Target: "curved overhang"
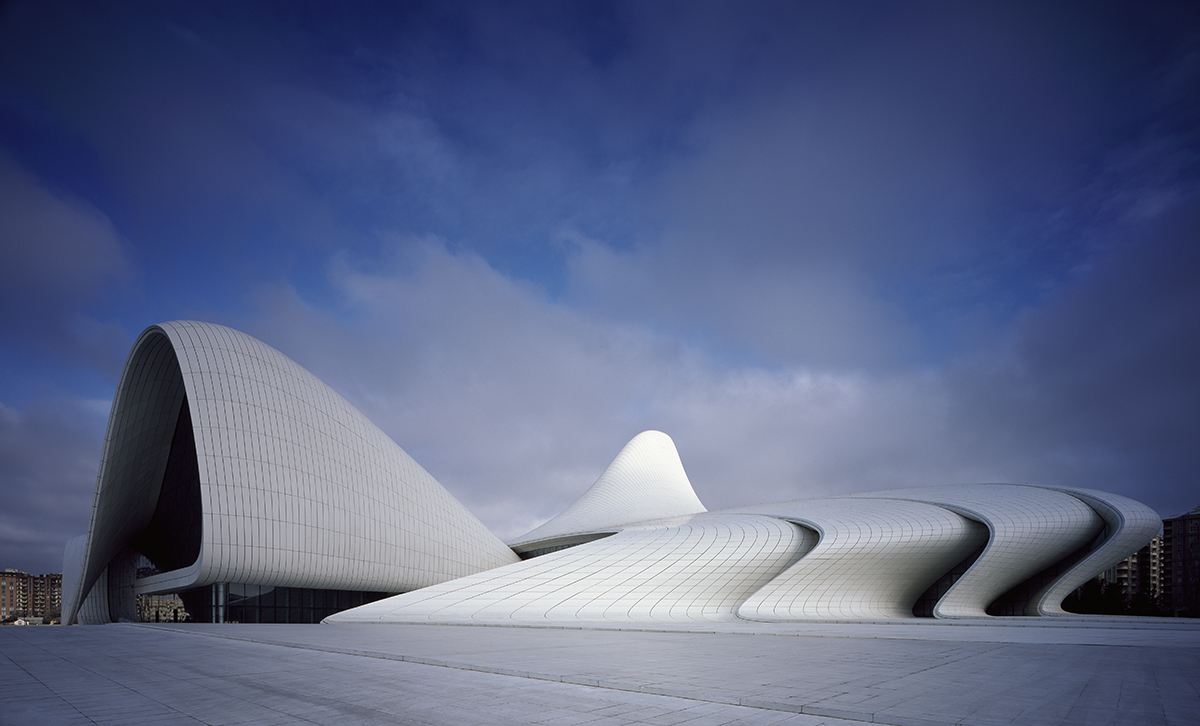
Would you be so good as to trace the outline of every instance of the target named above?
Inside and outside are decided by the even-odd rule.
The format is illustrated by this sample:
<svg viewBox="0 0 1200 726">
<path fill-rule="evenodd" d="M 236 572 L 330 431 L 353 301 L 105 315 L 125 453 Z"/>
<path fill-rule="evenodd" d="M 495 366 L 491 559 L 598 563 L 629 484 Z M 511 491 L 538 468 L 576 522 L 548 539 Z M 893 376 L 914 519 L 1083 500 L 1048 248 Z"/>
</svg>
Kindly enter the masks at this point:
<svg viewBox="0 0 1200 726">
<path fill-rule="evenodd" d="M 185 392 L 185 385 L 171 341 L 160 326 L 151 326 L 140 335 L 129 354 L 118 385 L 107 427 L 89 527 L 79 569 L 78 587 L 73 589 L 72 597 L 63 601 L 64 624 L 73 622 L 85 599 L 122 548 L 144 531 L 152 518 L 157 504 L 171 447 L 171 439 L 177 426 Z"/>
<path fill-rule="evenodd" d="M 1034 614 L 1083 571 L 1090 576 L 1141 546 L 1154 524 L 1140 505 L 1122 503 L 1102 494 L 1019 485 L 952 485 L 762 505 L 623 526 L 616 535 L 564 549 L 513 565 L 362 606 L 327 618 L 328 623 L 413 622 L 513 622 L 634 621 L 738 618 L 762 622 L 908 619 L 919 615 L 946 618 L 985 618 L 997 604 L 1015 607 L 1015 614 Z M 795 532 L 790 538 L 779 535 L 786 524 Z M 1128 522 L 1141 521 L 1136 534 Z"/>
<path fill-rule="evenodd" d="M 985 550 L 938 602 L 934 610 L 935 618 L 984 618 L 990 605 L 1031 577 L 1084 548 L 1102 532 L 1105 522 L 1094 510 L 1078 499 L 1061 492 L 1025 485 L 970 484 L 885 491 L 852 495 L 856 497 L 916 501 L 946 508 L 985 524 L 990 532 Z"/>
<path fill-rule="evenodd" d="M 120 573 L 109 567 L 127 549 L 147 556 L 161 572 L 138 581 L 131 592 L 158 592 L 225 582 L 308 588 L 396 592 L 418 588 L 517 561 L 518 557 L 410 457 L 342 397 L 286 356 L 252 337 L 223 326 L 179 320 L 148 328 L 134 345 L 121 376 L 110 417 L 78 583 L 70 602 L 64 601 L 64 616 L 73 617 L 102 577 L 132 583 L 137 560 L 121 557 Z"/>
<path fill-rule="evenodd" d="M 523 559 L 528 559 L 541 556 L 556 551 L 580 545 L 617 534 L 626 527 L 615 528 L 589 532 L 570 533 L 523 541 L 517 545 L 512 545 L 512 549 Z"/>
<path fill-rule="evenodd" d="M 846 498 L 825 498 L 743 508 L 732 511 L 757 513 L 782 518 L 820 532 L 820 540 L 815 548 L 748 598 L 740 607 L 737 614 L 744 619 L 764 621 L 786 621 L 816 619 L 877 619 L 912 618 L 915 601 L 938 579 L 987 540 L 986 530 L 979 524 L 943 508 L 917 502 Z"/>
<path fill-rule="evenodd" d="M 1106 523 L 1106 537 L 1076 564 L 1036 594 L 1027 609 L 1027 615 L 1060 616 L 1074 615 L 1063 610 L 1061 604 L 1070 593 L 1096 576 L 1097 572 L 1105 569 L 1136 552 L 1150 542 L 1162 529 L 1162 521 L 1154 510 L 1139 502 L 1124 496 L 1090 489 L 1044 487 L 1066 493 L 1079 499 L 1095 510 Z"/>
<path fill-rule="evenodd" d="M 70 539 L 64 547 L 63 573 L 61 585 L 62 624 L 73 624 L 74 618 L 68 619 L 66 615 L 68 611 L 69 604 L 76 602 L 81 584 L 84 554 L 87 540 L 86 534 Z"/>
</svg>

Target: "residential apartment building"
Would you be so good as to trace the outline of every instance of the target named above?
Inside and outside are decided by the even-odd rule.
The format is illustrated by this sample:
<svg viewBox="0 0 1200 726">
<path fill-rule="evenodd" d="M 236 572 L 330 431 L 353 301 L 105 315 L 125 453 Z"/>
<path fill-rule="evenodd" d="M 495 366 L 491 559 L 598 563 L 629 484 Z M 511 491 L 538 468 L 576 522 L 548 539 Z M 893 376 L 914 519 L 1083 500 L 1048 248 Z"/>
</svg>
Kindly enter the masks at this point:
<svg viewBox="0 0 1200 726">
<path fill-rule="evenodd" d="M 1200 506 L 1186 513 L 1164 520 L 1160 564 L 1160 584 L 1163 614 L 1172 616 L 1195 617 L 1200 616 Z"/>
<path fill-rule="evenodd" d="M 47 620 L 59 617 L 61 611 L 62 573 L 49 573 L 36 576 L 30 576 L 30 596 L 29 601 L 30 615 L 34 617 L 41 617 Z"/>
<path fill-rule="evenodd" d="M 61 573 L 52 573 L 35 576 L 15 569 L 5 569 L 0 575 L 0 620 L 26 616 L 37 618 L 56 617 L 61 609 Z"/>
<path fill-rule="evenodd" d="M 1122 594 L 1127 601 L 1138 595 L 1144 595 L 1152 601 L 1157 601 L 1160 595 L 1160 564 L 1162 537 L 1156 536 L 1143 548 L 1101 573 L 1100 578 L 1105 584 L 1119 586 Z"/>
<path fill-rule="evenodd" d="M 27 615 L 29 600 L 29 574 L 13 569 L 5 569 L 0 575 L 0 620 L 4 620 Z"/>
</svg>

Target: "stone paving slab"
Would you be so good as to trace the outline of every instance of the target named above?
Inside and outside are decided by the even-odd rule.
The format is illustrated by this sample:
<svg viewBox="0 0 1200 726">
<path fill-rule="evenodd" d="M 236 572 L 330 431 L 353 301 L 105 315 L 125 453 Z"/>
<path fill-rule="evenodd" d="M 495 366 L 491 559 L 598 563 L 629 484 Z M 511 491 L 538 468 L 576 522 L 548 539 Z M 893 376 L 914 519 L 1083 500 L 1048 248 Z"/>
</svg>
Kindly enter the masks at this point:
<svg viewBox="0 0 1200 726">
<path fill-rule="evenodd" d="M 1171 620 L 1160 627 L 1115 623 L 1045 627 L 987 625 L 932 627 L 925 624 L 794 624 L 765 634 L 752 624 L 718 625 L 704 631 L 420 625 L 193 625 L 0 628 L 0 682 L 27 684 L 20 694 L 3 691 L 0 715 L 48 709 L 64 723 L 483 723 L 610 724 L 843 723 L 857 721 L 919 726 L 1022 724 L 1195 724 L 1200 708 L 1200 626 Z"/>
<path fill-rule="evenodd" d="M 300 724 L 444 724 L 479 725 L 530 724 L 549 726 L 649 724 L 703 726 L 845 726 L 845 721 L 761 709 L 438 666 L 190 632 L 115 625 L 103 626 L 0 628 L 0 724 L 178 724 L 290 726 Z M 327 630 L 320 626 L 281 626 L 292 637 Z M 258 632 L 271 632 L 273 626 L 254 626 Z"/>
<path fill-rule="evenodd" d="M 749 633 L 743 624 L 702 633 L 549 628 L 515 628 L 425 625 L 331 626 L 325 631 L 304 631 L 300 647 L 325 648 L 437 665 L 516 673 L 527 677 L 590 684 L 610 688 L 880 722 L 991 723 L 1195 723 L 1200 624 L 1183 621 L 1125 621 L 1102 624 L 1075 622 L 1040 628 L 1022 625 L 833 624 L 809 624 L 764 634 Z M 274 627 L 252 636 L 288 642 L 289 630 Z M 260 626 L 203 626 L 226 637 L 241 637 L 236 629 Z"/>
</svg>

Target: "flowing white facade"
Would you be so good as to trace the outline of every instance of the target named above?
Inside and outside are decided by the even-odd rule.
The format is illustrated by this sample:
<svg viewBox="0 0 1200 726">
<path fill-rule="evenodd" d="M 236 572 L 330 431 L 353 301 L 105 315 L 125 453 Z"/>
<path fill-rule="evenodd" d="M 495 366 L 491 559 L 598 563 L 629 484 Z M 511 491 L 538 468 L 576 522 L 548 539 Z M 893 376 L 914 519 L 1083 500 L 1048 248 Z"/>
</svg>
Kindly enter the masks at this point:
<svg viewBox="0 0 1200 726">
<path fill-rule="evenodd" d="M 132 617 L 133 594 L 180 591 L 227 583 L 324 590 L 402 592 L 518 561 L 518 557 L 400 448 L 338 394 L 287 357 L 250 336 L 219 325 L 187 321 L 151 326 L 137 340 L 123 370 L 108 426 L 85 547 L 69 547 L 64 569 L 64 621 L 96 622 Z M 160 573 L 138 578 L 138 555 L 147 558 Z"/>
<path fill-rule="evenodd" d="M 1066 594 L 1102 569 L 1096 563 L 1140 548 L 1158 532 L 1160 522 L 1152 510 L 1125 497 L 1021 485 L 946 486 L 814 499 L 704 513 L 598 528 L 588 523 L 577 531 L 560 530 L 556 539 L 539 536 L 535 541 L 550 554 L 375 602 L 328 617 L 328 623 L 415 622 L 538 623 L 580 621 L 631 622 L 750 620 L 764 622 L 909 619 L 921 616 L 956 619 L 986 618 L 990 615 L 1067 615 L 1059 606 Z M 554 543 L 576 543 L 605 529 L 618 533 L 554 551 Z M 1121 514 L 1107 519 L 1093 507 Z"/>
<path fill-rule="evenodd" d="M 709 512 L 696 496 L 671 439 L 658 431 L 643 432 L 629 442 L 591 488 L 564 512 L 505 546 L 411 458 L 342 398 L 287 357 L 253 338 L 222 326 L 186 321 L 148 327 L 132 349 L 114 399 L 88 533 L 68 544 L 64 557 L 64 622 L 103 622 L 132 617 L 135 595 L 179 591 L 210 610 L 212 618 L 294 623 L 337 611 L 324 622 L 497 622 L 508 623 L 857 620 L 1065 615 L 1060 602 L 1076 587 L 1152 539 L 1161 524 L 1154 511 L 1130 499 L 1101 492 L 1026 485 L 974 484 L 875 492 Z"/>
<path fill-rule="evenodd" d="M 782 518 L 819 533 L 819 544 L 809 553 L 747 599 L 737 613 L 743 618 L 763 621 L 805 619 L 869 619 L 913 617 L 913 606 L 929 585 L 973 553 L 987 540 L 983 526 L 951 511 L 932 505 L 903 501 L 869 500 L 856 501 L 838 498 L 801 501 L 746 509 Z"/>
<path fill-rule="evenodd" d="M 577 621 L 640 622 L 732 619 L 741 603 L 816 544 L 812 534 L 777 518 L 740 514 L 686 517 L 629 527 L 611 537 L 391 598 L 333 616 L 326 622 L 386 622 L 391 621 L 536 623 Z"/>
</svg>

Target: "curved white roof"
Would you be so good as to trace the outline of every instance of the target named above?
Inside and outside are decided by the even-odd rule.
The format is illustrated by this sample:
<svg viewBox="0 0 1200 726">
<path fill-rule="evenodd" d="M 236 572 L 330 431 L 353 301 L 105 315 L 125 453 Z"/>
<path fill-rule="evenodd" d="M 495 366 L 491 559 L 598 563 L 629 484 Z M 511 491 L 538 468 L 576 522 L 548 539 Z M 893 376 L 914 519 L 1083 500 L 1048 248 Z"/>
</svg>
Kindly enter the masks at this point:
<svg viewBox="0 0 1200 726">
<path fill-rule="evenodd" d="M 911 618 L 915 602 L 930 585 L 987 541 L 986 527 L 944 508 L 915 502 L 841 498 L 828 498 L 736 509 L 775 516 L 813 528 L 821 534 L 818 546 L 755 593 L 738 610 L 739 616 L 750 620 L 851 619 Z"/>
<path fill-rule="evenodd" d="M 123 371 L 110 418 L 86 545 L 72 601 L 63 605 L 69 619 L 112 561 L 161 515 L 160 496 L 194 497 L 194 505 L 177 505 L 176 517 L 196 515 L 195 548 L 178 553 L 171 571 L 139 581 L 139 591 L 170 591 L 224 582 L 330 589 L 396 591 L 418 588 L 516 561 L 518 557 L 397 445 L 338 394 L 287 357 L 258 340 L 224 326 L 180 320 L 148 328 L 137 341 Z M 189 433 L 194 439 L 194 457 L 198 488 L 164 486 L 175 442 Z"/>
<path fill-rule="evenodd" d="M 615 530 L 636 522 L 706 512 L 705 508 L 696 495 L 685 472 L 674 443 L 668 435 L 658 431 L 646 431 L 639 434 L 626 444 L 600 477 L 581 497 L 560 514 L 531 531 L 508 543 L 515 551 L 524 552 L 544 547 L 565 536 Z"/>
<path fill-rule="evenodd" d="M 949 508 L 983 523 L 990 529 L 987 547 L 974 563 L 937 604 L 935 614 L 938 618 L 985 617 L 988 606 L 1016 586 L 1087 545 L 1101 533 L 1105 522 L 1094 510 L 1075 497 L 1057 491 L 1022 485 L 972 484 L 885 491 L 853 495 L 864 498 L 921 501 Z"/>
<path fill-rule="evenodd" d="M 175 591 L 217 583 L 406 593 L 332 616 L 328 622 L 450 621 L 526 622 L 711 620 L 888 619 L 932 614 L 941 618 L 981 618 L 992 612 L 1061 616 L 1061 601 L 1071 590 L 1148 542 L 1161 526 L 1155 513 L 1133 500 L 1096 491 L 1023 485 L 971 484 L 894 490 L 708 512 L 696 496 L 670 437 L 658 431 L 642 432 L 628 443 L 594 484 L 564 512 L 506 546 L 360 412 L 296 363 L 256 339 L 222 326 L 181 320 L 148 328 L 138 339 L 123 370 L 109 421 L 88 534 L 69 543 L 64 554 L 63 621 L 104 622 L 133 613 L 133 594 Z M 138 552 L 166 571 L 135 580 Z"/>
<path fill-rule="evenodd" d="M 328 617 L 328 623 L 423 621 L 456 622 L 536 622 L 581 621 L 633 622 L 734 619 L 738 605 L 816 544 L 815 534 L 779 519 L 747 514 L 708 514 L 677 519 L 626 530 L 617 535 L 447 583 L 378 601 Z"/>
<path fill-rule="evenodd" d="M 619 534 L 491 571 L 369 604 L 327 618 L 326 622 L 548 622 L 739 618 L 760 621 L 878 619 L 912 618 L 918 601 L 938 618 L 985 618 L 990 605 L 1010 599 L 1027 614 L 1048 614 L 1068 591 L 1063 589 L 1083 572 L 1091 576 L 1145 544 L 1158 529 L 1142 505 L 1098 492 L 1063 491 L 1030 486 L 985 484 L 917 488 L 770 504 L 615 527 Z M 576 531 L 563 526 L 555 531 L 558 543 L 595 529 L 589 521 Z M 780 535 L 786 525 L 794 532 L 790 539 Z"/>
<path fill-rule="evenodd" d="M 1062 488 L 1061 490 L 1079 499 L 1095 510 L 1106 523 L 1105 540 L 1072 567 L 1035 595 L 1025 613 L 1030 615 L 1059 616 L 1070 615 L 1061 608 L 1062 601 L 1074 590 L 1096 576 L 1097 569 L 1105 569 L 1139 549 L 1156 536 L 1162 527 L 1162 522 L 1156 513 L 1144 504 L 1123 496 L 1094 490 L 1074 488 Z"/>
</svg>

